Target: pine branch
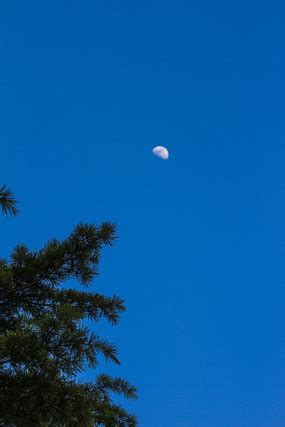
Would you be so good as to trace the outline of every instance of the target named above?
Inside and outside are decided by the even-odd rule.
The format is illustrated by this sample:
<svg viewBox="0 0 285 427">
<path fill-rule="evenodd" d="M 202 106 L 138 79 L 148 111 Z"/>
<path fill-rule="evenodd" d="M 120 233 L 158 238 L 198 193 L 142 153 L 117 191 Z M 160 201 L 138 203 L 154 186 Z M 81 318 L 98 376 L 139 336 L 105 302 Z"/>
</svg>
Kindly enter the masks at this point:
<svg viewBox="0 0 285 427">
<path fill-rule="evenodd" d="M 76 383 L 76 375 L 88 366 L 95 368 L 98 364 L 101 356 L 119 365 L 117 349 L 115 345 L 91 332 L 85 323 L 85 318 L 96 322 L 103 318 L 114 325 L 118 323 L 121 313 L 125 311 L 124 301 L 116 296 L 109 297 L 89 291 L 61 288 L 62 284 L 68 279 L 77 279 L 81 284 L 89 286 L 98 273 L 99 263 L 103 246 L 112 244 L 115 238 L 115 226 L 110 223 L 105 223 L 100 226 L 82 224 L 76 227 L 69 237 L 61 241 L 54 239 L 49 241 L 45 247 L 38 251 L 31 251 L 24 245 L 16 247 L 12 255 L 11 262 L 0 261 L 0 424 L 9 425 L 31 425 L 65 427 L 83 425 L 89 427 L 100 426 L 119 426 L 134 427 L 137 419 L 111 400 L 114 393 L 130 399 L 136 398 L 136 390 L 124 380 L 101 374 L 93 384 Z"/>
<path fill-rule="evenodd" d="M 0 204 L 4 215 L 16 216 L 19 212 L 19 210 L 16 206 L 17 202 L 13 195 L 12 190 L 8 189 L 6 185 L 3 185 L 0 189 Z"/>
<path fill-rule="evenodd" d="M 126 381 L 122 379 L 118 378 L 113 378 L 105 374 L 102 374 L 97 377 L 96 381 L 96 385 L 93 390 L 96 390 L 104 394 L 104 397 L 108 396 L 109 391 L 119 394 L 121 394 L 125 397 L 129 399 L 136 399 L 137 395 L 136 388 L 132 386 Z"/>
</svg>

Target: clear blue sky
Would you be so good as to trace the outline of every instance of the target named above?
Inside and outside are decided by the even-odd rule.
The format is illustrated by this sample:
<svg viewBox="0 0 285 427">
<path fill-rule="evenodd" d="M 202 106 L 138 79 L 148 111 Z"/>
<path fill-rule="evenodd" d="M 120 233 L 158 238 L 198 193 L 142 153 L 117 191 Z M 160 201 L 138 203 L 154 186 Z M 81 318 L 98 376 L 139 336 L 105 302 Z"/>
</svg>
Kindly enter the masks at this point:
<svg viewBox="0 0 285 427">
<path fill-rule="evenodd" d="M 1 182 L 10 186 L 20 200 L 22 213 L 18 218 L 1 220 L 1 256 L 7 256 L 15 243 L 24 242 L 36 250 L 50 237 L 65 237 L 79 221 L 98 222 L 108 219 L 117 223 L 119 238 L 115 247 L 104 251 L 100 276 L 93 288 L 109 295 L 115 293 L 126 299 L 128 310 L 118 327 L 99 326 L 102 334 L 119 344 L 122 367 L 104 367 L 112 373 L 126 378 L 138 386 L 140 399 L 127 407 L 138 415 L 141 427 L 283 427 L 285 422 L 284 268 L 285 162 L 284 82 L 285 68 L 285 9 L 281 1 L 161 1 L 14 1 L 0 2 L 0 106 Z M 169 147 L 171 158 L 164 163 L 150 153 L 155 144 Z"/>
</svg>

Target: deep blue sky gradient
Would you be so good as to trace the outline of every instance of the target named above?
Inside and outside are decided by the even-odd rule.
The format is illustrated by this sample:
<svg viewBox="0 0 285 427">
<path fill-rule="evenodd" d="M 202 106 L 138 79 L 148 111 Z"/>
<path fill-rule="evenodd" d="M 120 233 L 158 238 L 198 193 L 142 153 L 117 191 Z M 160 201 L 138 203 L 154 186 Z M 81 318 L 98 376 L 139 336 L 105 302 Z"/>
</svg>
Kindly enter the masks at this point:
<svg viewBox="0 0 285 427">
<path fill-rule="evenodd" d="M 101 333 L 119 344 L 122 367 L 104 366 L 113 374 L 125 377 L 138 386 L 140 398 L 127 406 L 138 415 L 141 427 L 281 427 L 285 425 L 284 265 L 285 171 L 285 85 L 285 41 L 284 4 L 280 1 L 153 1 L 14 1 L 0 3 L 0 110 L 1 182 L 11 186 L 21 203 L 22 214 L 16 219 L 1 219 L 1 256 L 8 256 L 14 245 L 23 241 L 36 250 L 51 236 L 64 238 L 79 221 L 91 222 L 112 221 L 117 222 L 119 239 L 115 247 L 104 251 L 100 275 L 93 288 L 109 295 L 116 293 L 126 300 L 128 310 L 118 327 L 100 326 Z M 171 156 L 167 163 L 155 158 L 150 151 L 156 145 L 167 145 Z"/>
</svg>

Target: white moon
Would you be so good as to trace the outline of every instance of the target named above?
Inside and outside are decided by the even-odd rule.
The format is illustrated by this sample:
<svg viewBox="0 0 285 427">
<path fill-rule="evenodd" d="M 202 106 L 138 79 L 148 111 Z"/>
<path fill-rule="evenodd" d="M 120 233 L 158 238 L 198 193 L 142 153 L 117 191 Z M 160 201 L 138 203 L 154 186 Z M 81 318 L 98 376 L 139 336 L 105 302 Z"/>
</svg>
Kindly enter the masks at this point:
<svg viewBox="0 0 285 427">
<path fill-rule="evenodd" d="M 155 155 L 160 158 L 164 160 L 167 160 L 169 157 L 169 153 L 167 149 L 165 147 L 161 146 L 156 146 L 152 151 L 154 155 Z"/>
</svg>

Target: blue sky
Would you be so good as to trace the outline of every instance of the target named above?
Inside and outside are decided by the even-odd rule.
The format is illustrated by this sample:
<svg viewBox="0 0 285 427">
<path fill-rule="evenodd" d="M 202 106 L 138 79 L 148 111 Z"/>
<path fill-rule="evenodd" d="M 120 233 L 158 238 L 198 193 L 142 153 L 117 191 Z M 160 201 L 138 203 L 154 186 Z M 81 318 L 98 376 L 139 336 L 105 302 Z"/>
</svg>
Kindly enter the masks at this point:
<svg viewBox="0 0 285 427">
<path fill-rule="evenodd" d="M 1 182 L 11 186 L 20 202 L 22 212 L 18 219 L 1 219 L 1 256 L 8 256 L 15 243 L 24 242 L 36 250 L 51 236 L 64 238 L 78 222 L 99 222 L 107 219 L 117 223 L 119 239 L 115 247 L 104 251 L 100 276 L 93 288 L 109 295 L 116 293 L 125 299 L 128 309 L 117 328 L 100 325 L 100 331 L 119 345 L 122 367 L 105 366 L 110 373 L 127 378 L 138 387 L 140 399 L 127 407 L 139 416 L 139 426 L 147 427 L 283 427 L 285 416 L 284 274 L 285 158 L 284 100 L 285 46 L 284 4 L 280 1 L 159 1 L 29 1 L 2 2 L 0 9 L 0 106 Z M 170 159 L 165 162 L 154 157 L 150 151 L 156 145 L 165 145 L 170 150 Z"/>
</svg>

